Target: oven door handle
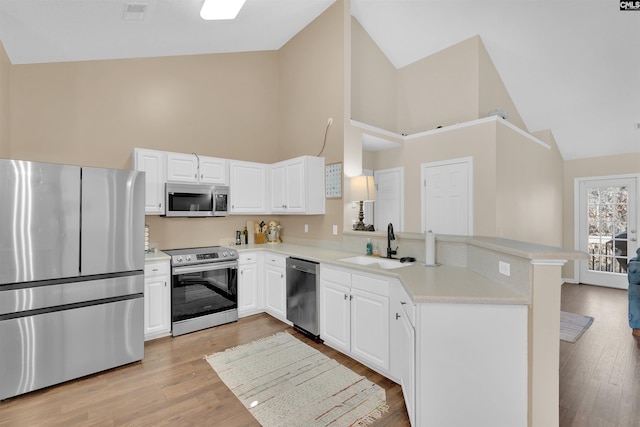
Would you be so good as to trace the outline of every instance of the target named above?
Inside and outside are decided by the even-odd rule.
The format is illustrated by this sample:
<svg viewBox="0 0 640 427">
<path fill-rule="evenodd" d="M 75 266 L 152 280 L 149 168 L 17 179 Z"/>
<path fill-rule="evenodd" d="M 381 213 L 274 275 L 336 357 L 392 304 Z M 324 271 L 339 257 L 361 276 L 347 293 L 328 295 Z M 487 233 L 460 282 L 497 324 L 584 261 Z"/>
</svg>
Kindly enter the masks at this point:
<svg viewBox="0 0 640 427">
<path fill-rule="evenodd" d="M 234 261 L 232 262 L 215 263 L 207 264 L 202 264 L 193 266 L 177 267 L 172 269 L 172 275 L 195 273 L 195 272 L 208 271 L 218 270 L 230 268 L 233 269 L 238 269 L 238 263 Z"/>
</svg>

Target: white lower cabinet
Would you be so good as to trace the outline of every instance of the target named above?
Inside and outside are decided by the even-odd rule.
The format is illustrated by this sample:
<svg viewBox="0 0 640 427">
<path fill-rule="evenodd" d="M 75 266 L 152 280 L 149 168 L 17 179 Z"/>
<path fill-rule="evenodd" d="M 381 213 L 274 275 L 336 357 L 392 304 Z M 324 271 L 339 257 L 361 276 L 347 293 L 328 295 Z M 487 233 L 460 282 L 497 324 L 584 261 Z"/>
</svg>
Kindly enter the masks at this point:
<svg viewBox="0 0 640 427">
<path fill-rule="evenodd" d="M 169 335 L 171 331 L 170 294 L 171 290 L 170 283 L 170 266 L 169 261 L 145 262 L 144 272 L 145 276 L 144 283 L 144 307 L 145 311 L 144 320 L 144 332 L 145 340 L 147 340 Z"/>
<path fill-rule="evenodd" d="M 265 287 L 265 311 L 269 314 L 281 320 L 286 322 L 286 257 L 281 255 L 268 252 L 264 254 Z"/>
<path fill-rule="evenodd" d="M 361 273 L 355 273 L 321 264 L 321 292 L 320 315 L 321 323 L 320 334 L 326 344 L 349 355 L 376 370 L 388 375 L 390 367 L 389 332 L 389 284 L 387 278 Z"/>
<path fill-rule="evenodd" d="M 258 313 L 263 310 L 263 305 L 260 301 L 261 297 L 261 290 L 259 286 L 260 270 L 260 263 L 258 260 L 260 254 L 256 253 L 242 253 L 239 255 L 238 278 L 238 316 L 243 317 Z"/>
<path fill-rule="evenodd" d="M 401 385 L 407 411 L 411 424 L 415 426 L 415 375 L 416 371 L 415 364 L 415 334 L 416 307 L 399 280 L 391 280 L 390 286 L 391 292 L 390 299 L 391 303 L 390 312 L 390 378 Z"/>
</svg>

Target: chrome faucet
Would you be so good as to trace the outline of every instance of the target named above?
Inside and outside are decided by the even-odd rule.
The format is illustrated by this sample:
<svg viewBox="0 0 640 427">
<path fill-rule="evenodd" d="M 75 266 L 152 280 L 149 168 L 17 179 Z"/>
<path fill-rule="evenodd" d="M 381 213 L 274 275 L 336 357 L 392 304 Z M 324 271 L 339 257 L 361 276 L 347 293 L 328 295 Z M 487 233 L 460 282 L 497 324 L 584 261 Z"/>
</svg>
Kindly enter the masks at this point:
<svg viewBox="0 0 640 427">
<path fill-rule="evenodd" d="M 391 240 L 395 240 L 395 236 L 392 223 L 388 223 L 387 234 L 387 258 L 392 259 L 394 254 L 395 256 L 397 253 L 398 246 L 395 250 L 391 250 Z"/>
</svg>

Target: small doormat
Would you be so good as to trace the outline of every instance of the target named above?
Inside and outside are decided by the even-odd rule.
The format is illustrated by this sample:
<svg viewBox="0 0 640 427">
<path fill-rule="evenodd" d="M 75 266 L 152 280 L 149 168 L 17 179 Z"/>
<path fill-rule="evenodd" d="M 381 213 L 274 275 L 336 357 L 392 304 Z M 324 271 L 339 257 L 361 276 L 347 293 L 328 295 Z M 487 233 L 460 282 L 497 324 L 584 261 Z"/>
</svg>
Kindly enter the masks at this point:
<svg viewBox="0 0 640 427">
<path fill-rule="evenodd" d="M 346 426 L 370 424 L 388 411 L 385 390 L 285 332 L 283 332 L 205 357 L 223 381 L 262 426 Z"/>
<path fill-rule="evenodd" d="M 594 320 L 594 318 L 592 317 L 561 311 L 560 328 L 560 339 L 567 342 L 574 343 L 579 339 L 586 330 L 590 327 Z"/>
</svg>

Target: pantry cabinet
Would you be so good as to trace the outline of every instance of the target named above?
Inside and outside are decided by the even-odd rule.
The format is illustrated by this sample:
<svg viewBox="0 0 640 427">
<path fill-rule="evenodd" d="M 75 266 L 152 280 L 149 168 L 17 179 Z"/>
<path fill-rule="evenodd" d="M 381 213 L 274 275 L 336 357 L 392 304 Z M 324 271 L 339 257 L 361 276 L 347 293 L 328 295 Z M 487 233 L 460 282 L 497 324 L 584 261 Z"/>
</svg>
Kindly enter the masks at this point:
<svg viewBox="0 0 640 427">
<path fill-rule="evenodd" d="M 267 213 L 267 198 L 266 191 L 267 165 L 260 163 L 231 160 L 229 163 L 230 177 L 230 214 L 244 214 Z"/>
<path fill-rule="evenodd" d="M 263 305 L 260 301 L 262 294 L 259 284 L 263 280 L 259 280 L 261 271 L 259 258 L 261 254 L 253 252 L 251 253 L 240 253 L 238 262 L 239 264 L 238 269 L 239 273 L 238 278 L 238 316 L 243 317 L 258 313 L 264 310 Z"/>
<path fill-rule="evenodd" d="M 135 148 L 132 155 L 133 165 L 133 170 L 145 172 L 145 214 L 150 215 L 163 215 L 165 212 L 164 199 L 164 187 L 166 179 L 165 164 L 165 152 L 146 149 Z"/>
<path fill-rule="evenodd" d="M 325 214 L 324 179 L 324 158 L 309 156 L 302 156 L 296 158 L 272 164 L 269 168 L 270 178 L 270 202 L 269 206 L 272 213 L 293 214 Z"/>
<path fill-rule="evenodd" d="M 227 185 L 228 181 L 227 176 L 227 160 L 213 157 L 199 156 L 195 154 L 188 154 L 168 152 L 166 155 L 167 161 L 167 182 L 212 184 Z"/>
<path fill-rule="evenodd" d="M 144 269 L 144 332 L 145 340 L 147 340 L 169 335 L 171 331 L 170 292 L 170 263 L 167 259 L 166 261 L 146 261 Z"/>
<path fill-rule="evenodd" d="M 321 296 L 320 315 L 321 323 L 320 334 L 326 344 L 353 357 L 381 373 L 388 374 L 390 368 L 389 329 L 389 281 L 384 277 L 362 273 L 357 273 L 321 264 Z"/>
</svg>

